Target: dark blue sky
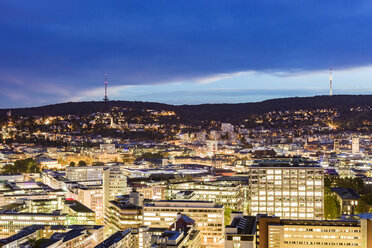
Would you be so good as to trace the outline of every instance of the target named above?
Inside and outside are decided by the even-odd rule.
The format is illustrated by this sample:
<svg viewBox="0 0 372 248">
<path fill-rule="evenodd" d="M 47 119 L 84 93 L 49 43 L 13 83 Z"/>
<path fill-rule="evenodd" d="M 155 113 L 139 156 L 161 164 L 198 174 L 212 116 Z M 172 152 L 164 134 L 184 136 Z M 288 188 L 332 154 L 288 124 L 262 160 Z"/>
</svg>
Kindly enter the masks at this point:
<svg viewBox="0 0 372 248">
<path fill-rule="evenodd" d="M 0 0 L 0 107 L 32 106 L 74 100 L 100 100 L 103 95 L 103 76 L 106 71 L 109 75 L 109 97 L 113 99 L 155 101 L 179 104 L 184 103 L 219 102 L 240 102 L 258 100 L 274 97 L 321 94 L 327 94 L 328 81 L 327 70 L 331 64 L 335 69 L 335 91 L 341 93 L 372 93 L 371 75 L 372 51 L 372 1 L 329 0 L 325 1 L 297 0 L 222 1 L 214 0 L 125 1 L 93 0 L 80 1 L 72 0 L 55 1 L 49 0 Z"/>
</svg>

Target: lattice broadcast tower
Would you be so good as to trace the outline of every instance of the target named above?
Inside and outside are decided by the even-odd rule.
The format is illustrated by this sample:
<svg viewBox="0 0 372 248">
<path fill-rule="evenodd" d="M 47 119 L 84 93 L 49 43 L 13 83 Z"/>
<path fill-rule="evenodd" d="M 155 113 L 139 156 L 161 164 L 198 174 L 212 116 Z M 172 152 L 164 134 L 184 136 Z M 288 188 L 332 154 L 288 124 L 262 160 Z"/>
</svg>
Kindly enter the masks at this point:
<svg viewBox="0 0 372 248">
<path fill-rule="evenodd" d="M 105 73 L 105 83 L 104 81 L 105 85 L 105 94 L 103 99 L 105 102 L 109 101 L 107 93 L 108 82 L 107 81 L 107 73 Z"/>
</svg>

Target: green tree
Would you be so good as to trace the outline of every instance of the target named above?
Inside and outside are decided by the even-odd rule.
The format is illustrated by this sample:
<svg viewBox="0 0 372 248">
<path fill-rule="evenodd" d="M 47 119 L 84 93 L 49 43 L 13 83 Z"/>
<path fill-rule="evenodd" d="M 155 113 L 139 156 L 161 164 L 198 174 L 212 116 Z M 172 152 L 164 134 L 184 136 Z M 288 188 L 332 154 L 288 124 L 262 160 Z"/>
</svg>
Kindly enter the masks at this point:
<svg viewBox="0 0 372 248">
<path fill-rule="evenodd" d="M 331 180 L 329 177 L 325 177 L 324 180 L 324 186 L 330 188 L 331 186 L 332 181 Z"/>
<path fill-rule="evenodd" d="M 162 153 L 160 152 L 156 153 L 146 152 L 147 153 L 143 153 L 139 158 L 139 159 L 143 158 L 144 159 L 159 159 L 164 157 Z"/>
<path fill-rule="evenodd" d="M 73 166 L 72 167 L 76 166 L 75 162 L 71 161 L 69 165 L 69 166 Z"/>
<path fill-rule="evenodd" d="M 122 162 L 125 164 L 132 164 L 134 161 L 133 157 L 132 157 L 129 155 L 123 155 L 122 158 Z"/>
<path fill-rule="evenodd" d="M 354 191 L 358 193 L 362 192 L 364 188 L 364 184 L 362 179 L 360 178 L 349 178 L 351 177 L 344 178 L 336 177 L 332 177 L 330 178 L 325 178 L 324 183 L 325 186 L 328 187 L 341 187 L 350 188 L 354 190 Z"/>
<path fill-rule="evenodd" d="M 336 219 L 339 215 L 340 209 L 340 205 L 336 198 L 334 196 L 327 194 L 329 195 L 325 195 L 324 200 L 324 215 L 326 219 Z"/>
<path fill-rule="evenodd" d="M 85 161 L 80 160 L 78 163 L 78 166 L 86 166 L 87 165 Z"/>
<path fill-rule="evenodd" d="M 2 173 L 10 174 L 23 173 L 36 173 L 40 172 L 40 168 L 39 166 L 34 159 L 30 158 L 26 158 L 28 159 L 22 159 L 15 161 L 14 165 L 9 164 L 5 165 L 2 169 Z"/>
<path fill-rule="evenodd" d="M 369 211 L 369 206 L 365 200 L 361 198 L 360 198 L 358 202 L 358 204 L 356 208 L 356 210 L 355 208 L 357 214 L 364 213 L 370 212 Z"/>
<path fill-rule="evenodd" d="M 231 222 L 231 213 L 236 210 L 234 210 L 229 207 L 225 207 L 224 217 L 225 225 L 229 225 Z"/>
</svg>

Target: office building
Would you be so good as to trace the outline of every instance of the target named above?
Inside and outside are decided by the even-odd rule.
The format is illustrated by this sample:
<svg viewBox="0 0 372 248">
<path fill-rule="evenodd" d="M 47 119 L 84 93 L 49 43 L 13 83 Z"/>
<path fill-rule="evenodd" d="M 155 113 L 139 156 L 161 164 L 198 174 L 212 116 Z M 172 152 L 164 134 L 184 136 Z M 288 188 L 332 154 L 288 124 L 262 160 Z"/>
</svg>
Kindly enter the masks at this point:
<svg viewBox="0 0 372 248">
<path fill-rule="evenodd" d="M 123 231 L 129 228 L 137 228 L 142 225 L 143 213 L 143 196 L 138 192 L 133 192 L 128 196 L 121 196 L 115 197 L 115 200 L 109 201 L 107 206 L 105 210 L 104 221 L 106 228 L 106 234 L 110 235 L 118 231 Z"/>
<path fill-rule="evenodd" d="M 239 211 L 243 211 L 244 203 L 244 190 L 239 182 L 234 182 L 226 183 L 225 181 L 203 182 L 191 182 L 184 182 L 178 183 L 168 184 L 167 193 L 167 198 L 170 200 L 174 199 L 183 200 L 187 199 L 197 201 L 213 201 L 217 205 L 223 205 L 234 210 Z"/>
<path fill-rule="evenodd" d="M 355 155 L 359 154 L 360 150 L 358 149 L 360 148 L 359 145 L 359 137 L 353 137 L 352 140 L 352 154 Z"/>
<path fill-rule="evenodd" d="M 28 247 L 40 247 L 61 248 L 76 247 L 93 248 L 97 244 L 103 241 L 103 226 L 93 225 L 86 226 L 84 225 L 73 225 L 69 226 L 61 225 L 32 225 L 22 229 L 16 234 L 5 239 L 0 240 L 0 246 L 3 248 Z"/>
<path fill-rule="evenodd" d="M 134 238 L 131 231 L 133 231 L 131 229 L 127 229 L 123 231 L 118 231 L 102 242 L 96 246 L 94 247 L 97 248 L 109 248 L 130 247 L 137 248 L 135 245 L 133 240 Z"/>
<path fill-rule="evenodd" d="M 75 181 L 78 182 L 83 181 L 102 180 L 103 174 L 104 166 L 68 166 L 65 168 L 66 174 L 66 178 L 71 181 Z"/>
<path fill-rule="evenodd" d="M 371 247 L 372 243 L 372 223 L 370 220 L 352 221 L 346 221 L 302 220 L 282 220 L 277 217 L 259 217 L 259 248 L 299 248 L 303 247 L 309 248 L 314 247 L 315 248 L 339 247 L 343 248 L 358 247 L 364 248 Z"/>
<path fill-rule="evenodd" d="M 109 167 L 104 169 L 103 172 L 103 178 L 102 182 L 103 186 L 103 198 L 104 210 L 108 204 L 108 202 L 114 200 L 116 196 L 123 195 L 127 194 L 127 178 L 126 173 L 123 166 L 111 166 Z"/>
<path fill-rule="evenodd" d="M 323 218 L 324 189 L 324 173 L 322 168 L 314 162 L 301 159 L 302 158 L 274 158 L 257 161 L 249 167 L 250 191 L 250 200 L 249 209 L 250 215 L 264 214 L 273 215 L 283 218 L 290 219 L 314 219 L 319 220 Z"/>
<path fill-rule="evenodd" d="M 15 234 L 21 230 L 21 229 L 31 225 L 95 225 L 95 214 L 93 211 L 77 201 L 69 200 L 64 200 L 62 206 L 59 205 L 58 200 L 46 200 L 29 200 L 4 206 L 0 210 L 0 238 L 6 238 Z"/>
<path fill-rule="evenodd" d="M 92 210 L 96 213 L 96 218 L 101 218 L 103 215 L 103 190 L 101 185 L 90 185 L 78 184 L 78 186 L 68 188 L 67 195 L 66 193 L 67 198 L 71 198 L 77 201 L 78 201 Z"/>
<path fill-rule="evenodd" d="M 195 220 L 200 231 L 201 239 L 201 247 L 224 247 L 224 235 L 225 231 L 224 220 L 224 207 L 216 205 L 212 202 L 208 201 L 194 201 L 175 200 L 171 201 L 158 201 L 151 204 L 145 204 L 143 208 L 143 224 L 152 228 L 167 228 L 176 220 L 179 213 L 186 215 Z"/>
</svg>

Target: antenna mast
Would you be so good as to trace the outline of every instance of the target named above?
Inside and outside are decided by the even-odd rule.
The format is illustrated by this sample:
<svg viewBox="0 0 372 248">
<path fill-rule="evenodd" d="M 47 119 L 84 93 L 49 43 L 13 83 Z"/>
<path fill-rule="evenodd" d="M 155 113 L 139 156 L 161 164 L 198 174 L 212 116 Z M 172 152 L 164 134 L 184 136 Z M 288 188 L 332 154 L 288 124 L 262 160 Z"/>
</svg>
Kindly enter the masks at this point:
<svg viewBox="0 0 372 248">
<path fill-rule="evenodd" d="M 329 77 L 330 83 L 330 96 L 332 96 L 332 78 L 333 80 L 332 71 L 332 67 L 330 67 L 330 73 Z"/>
<path fill-rule="evenodd" d="M 107 73 L 105 73 L 105 95 L 103 100 L 106 102 L 109 100 L 107 94 L 107 84 L 108 86 L 107 77 Z"/>
</svg>

